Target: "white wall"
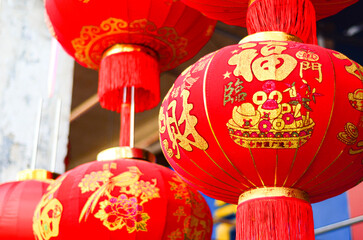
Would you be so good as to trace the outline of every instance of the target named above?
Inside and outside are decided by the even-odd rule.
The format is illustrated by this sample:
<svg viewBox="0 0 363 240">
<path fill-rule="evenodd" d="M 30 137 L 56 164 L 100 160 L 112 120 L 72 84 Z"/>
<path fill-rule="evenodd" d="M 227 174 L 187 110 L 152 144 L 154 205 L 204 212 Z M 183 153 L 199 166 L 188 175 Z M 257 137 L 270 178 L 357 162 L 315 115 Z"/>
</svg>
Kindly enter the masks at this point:
<svg viewBox="0 0 363 240">
<path fill-rule="evenodd" d="M 56 171 L 62 173 L 64 169 L 63 161 L 67 151 L 67 147 L 69 127 L 69 117 L 72 91 L 73 71 L 73 60 L 60 49 L 58 56 L 58 61 L 53 98 L 49 98 L 49 92 L 48 76 L 51 54 L 51 37 L 44 20 L 44 9 L 43 0 L 0 0 L 0 182 L 15 180 L 17 172 L 30 167 L 33 150 L 36 119 L 40 98 L 44 99 L 38 148 L 37 168 L 50 169 L 50 160 L 51 156 L 54 130 L 55 107 L 56 99 L 60 98 L 62 102 L 61 121 L 60 125 Z"/>
</svg>

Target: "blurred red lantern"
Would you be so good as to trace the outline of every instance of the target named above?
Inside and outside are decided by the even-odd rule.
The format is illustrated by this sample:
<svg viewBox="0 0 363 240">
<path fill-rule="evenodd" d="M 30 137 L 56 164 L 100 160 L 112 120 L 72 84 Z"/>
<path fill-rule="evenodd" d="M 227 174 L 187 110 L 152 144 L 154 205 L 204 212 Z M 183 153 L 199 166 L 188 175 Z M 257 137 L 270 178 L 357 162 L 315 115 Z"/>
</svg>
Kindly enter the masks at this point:
<svg viewBox="0 0 363 240">
<path fill-rule="evenodd" d="M 10 239 L 15 240 L 19 239 L 26 240 L 34 239 L 32 228 L 32 221 L 35 209 L 41 198 L 52 180 L 52 174 L 44 170 L 26 170 L 19 173 L 19 181 L 9 182 L 0 184 L 0 239 Z"/>
<path fill-rule="evenodd" d="M 297 36 L 307 43 L 316 43 L 316 21 L 332 15 L 349 6 L 357 2 L 357 0 L 349 0 L 345 1 L 333 0 L 248 0 L 232 0 L 228 1 L 220 0 L 181 0 L 186 4 L 200 11 L 207 16 L 213 19 L 219 20 L 228 24 L 246 27 L 249 34 L 264 31 L 282 31 Z"/>
<path fill-rule="evenodd" d="M 242 40 L 240 44 L 226 47 L 204 57 L 182 73 L 163 101 L 159 116 L 160 126 L 160 140 L 164 154 L 174 169 L 193 186 L 210 196 L 231 203 L 239 203 L 237 220 L 246 223 L 243 229 L 237 229 L 238 239 L 314 239 L 310 202 L 317 202 L 344 192 L 361 181 L 363 176 L 363 115 L 362 110 L 363 70 L 361 66 L 340 53 L 313 45 L 298 43 L 298 39 L 281 32 L 270 32 L 251 35 Z M 266 214 L 270 214 L 273 223 L 268 225 Z M 290 219 L 283 212 L 289 208 Z"/>
<path fill-rule="evenodd" d="M 44 195 L 35 212 L 33 229 L 37 239 L 166 239 L 191 239 L 198 240 L 211 239 L 212 221 L 211 214 L 204 199 L 198 192 L 187 185 L 171 170 L 155 164 L 144 161 L 127 159 L 131 158 L 144 159 L 148 156 L 154 158 L 151 154 L 146 155 L 140 150 L 125 147 L 110 150 L 119 157 L 120 153 L 127 158 L 116 160 L 93 162 L 82 165 L 60 176 Z M 101 156 L 105 159 L 110 159 L 110 157 Z"/>
<path fill-rule="evenodd" d="M 86 67 L 94 69 L 100 69 L 99 96 L 101 106 L 107 109 L 120 112 L 123 101 L 123 87 L 135 86 L 136 90 L 136 111 L 138 112 L 153 108 L 159 103 L 159 72 L 171 69 L 194 56 L 206 43 L 212 35 L 216 21 L 206 18 L 202 14 L 178 1 L 164 0 L 144 0 L 140 1 L 128 0 L 109 0 L 105 1 L 95 0 L 46 0 L 45 5 L 50 28 L 53 34 L 69 54 L 74 57 L 77 62 Z"/>
</svg>

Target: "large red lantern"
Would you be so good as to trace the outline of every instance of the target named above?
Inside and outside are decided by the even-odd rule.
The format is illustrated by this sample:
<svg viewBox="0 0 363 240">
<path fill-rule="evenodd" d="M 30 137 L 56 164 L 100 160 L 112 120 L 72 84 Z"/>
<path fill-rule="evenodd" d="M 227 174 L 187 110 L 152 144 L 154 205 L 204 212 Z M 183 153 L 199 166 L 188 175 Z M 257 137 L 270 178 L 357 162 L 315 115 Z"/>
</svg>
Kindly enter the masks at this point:
<svg viewBox="0 0 363 240">
<path fill-rule="evenodd" d="M 4 183 L 0 185 L 0 239 L 25 240 L 34 240 L 34 237 L 32 229 L 32 221 L 35 209 L 52 180 L 52 174 L 44 170 L 26 170 L 19 173 L 19 181 L 10 182 Z"/>
<path fill-rule="evenodd" d="M 203 197 L 195 190 L 190 187 L 177 175 L 171 170 L 155 164 L 139 160 L 155 157 L 140 150 L 124 147 L 109 150 L 118 158 L 122 155 L 124 159 L 93 162 L 82 165 L 61 175 L 47 191 L 38 206 L 34 216 L 34 223 L 33 227 L 36 239 L 156 239 L 187 239 L 200 240 L 211 239 L 212 221 L 211 214 Z M 110 159 L 108 152 L 100 154 L 102 159 Z"/>
<path fill-rule="evenodd" d="M 99 98 L 101 106 L 107 109 L 121 112 L 124 94 L 123 87 L 135 87 L 136 113 L 155 107 L 159 102 L 159 72 L 171 69 L 194 56 L 206 43 L 212 35 L 216 21 L 207 18 L 197 11 L 188 7 L 179 1 L 163 0 L 144 0 L 140 1 L 126 0 L 45 0 L 46 13 L 49 19 L 49 27 L 56 38 L 70 55 L 74 57 L 77 62 L 86 67 L 100 70 L 99 91 Z"/>
<path fill-rule="evenodd" d="M 205 56 L 182 73 L 163 101 L 159 116 L 160 126 L 160 140 L 164 154 L 171 165 L 181 176 L 193 186 L 210 196 L 234 204 L 238 203 L 237 224 L 242 223 L 242 227 L 237 229 L 237 238 L 242 239 L 314 239 L 311 208 L 308 202 L 317 202 L 344 192 L 361 181 L 363 176 L 363 115 L 362 111 L 363 93 L 363 67 L 338 52 L 299 42 L 299 38 L 280 32 L 266 32 L 248 36 L 237 45 L 229 46 Z"/>
</svg>

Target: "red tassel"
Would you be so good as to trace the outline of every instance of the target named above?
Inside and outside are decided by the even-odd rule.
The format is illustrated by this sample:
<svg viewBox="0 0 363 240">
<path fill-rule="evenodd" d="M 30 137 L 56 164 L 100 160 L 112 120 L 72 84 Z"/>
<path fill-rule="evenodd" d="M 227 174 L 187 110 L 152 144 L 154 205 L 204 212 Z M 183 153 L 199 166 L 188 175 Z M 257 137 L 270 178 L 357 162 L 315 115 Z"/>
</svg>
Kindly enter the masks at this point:
<svg viewBox="0 0 363 240">
<path fill-rule="evenodd" d="M 158 63 L 156 59 L 148 54 L 141 51 L 133 51 L 131 52 L 121 52 L 104 57 L 101 62 L 99 74 L 99 85 L 98 89 L 99 101 L 102 107 L 109 110 L 120 112 L 123 99 L 123 88 L 134 86 L 135 88 L 135 112 L 141 112 L 153 108 L 160 102 L 160 86 L 159 77 L 160 73 Z"/>
<path fill-rule="evenodd" d="M 280 31 L 299 37 L 304 43 L 317 44 L 316 29 L 316 18 L 314 6 L 309 0 L 256 0 L 248 7 L 246 23 L 248 33 L 251 34 L 258 32 L 271 31 Z"/>
<path fill-rule="evenodd" d="M 237 232 L 237 240 L 283 240 L 287 239 L 292 240 L 315 240 L 314 233 L 313 215 L 311 205 L 306 201 L 300 199 L 289 197 L 268 197 L 264 198 L 258 198 L 246 201 L 239 204 L 237 210 L 236 228 Z"/>
</svg>

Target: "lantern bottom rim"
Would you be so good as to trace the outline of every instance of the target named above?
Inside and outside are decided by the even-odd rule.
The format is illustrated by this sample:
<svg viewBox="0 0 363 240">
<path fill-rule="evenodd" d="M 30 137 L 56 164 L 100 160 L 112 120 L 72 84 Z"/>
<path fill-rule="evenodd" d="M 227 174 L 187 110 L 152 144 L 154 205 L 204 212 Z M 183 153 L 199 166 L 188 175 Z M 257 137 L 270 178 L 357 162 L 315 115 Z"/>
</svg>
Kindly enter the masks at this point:
<svg viewBox="0 0 363 240">
<path fill-rule="evenodd" d="M 238 203 L 239 204 L 240 204 L 247 201 L 260 198 L 279 197 L 284 197 L 295 198 L 303 200 L 310 203 L 309 196 L 307 193 L 301 190 L 292 188 L 282 187 L 262 187 L 264 188 L 260 188 L 250 189 L 242 193 L 239 198 Z"/>
</svg>

